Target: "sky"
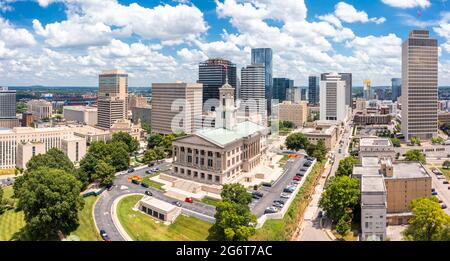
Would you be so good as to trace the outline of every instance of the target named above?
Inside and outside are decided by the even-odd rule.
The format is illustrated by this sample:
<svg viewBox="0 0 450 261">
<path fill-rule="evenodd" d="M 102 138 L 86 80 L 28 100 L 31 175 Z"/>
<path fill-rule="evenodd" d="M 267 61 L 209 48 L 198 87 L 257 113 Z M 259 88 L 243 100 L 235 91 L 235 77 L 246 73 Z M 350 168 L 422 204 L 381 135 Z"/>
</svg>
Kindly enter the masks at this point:
<svg viewBox="0 0 450 261">
<path fill-rule="evenodd" d="M 126 70 L 129 75 L 129 85 L 147 87 L 156 82 L 171 82 L 176 81 L 195 82 L 198 77 L 198 63 L 212 57 L 220 57 L 231 60 L 240 68 L 250 63 L 251 48 L 268 47 L 273 49 L 273 76 L 293 78 L 296 86 L 307 86 L 307 76 L 333 71 L 353 73 L 353 86 L 361 86 L 364 79 L 371 79 L 373 85 L 390 85 L 390 78 L 401 76 L 401 44 L 412 29 L 423 28 L 428 29 L 432 38 L 437 38 L 439 45 L 439 85 L 450 85 L 450 0 L 348 0 L 344 1 L 324 0 L 0 0 L 0 85 L 9 86 L 37 85 L 54 86 L 97 86 L 99 72 L 114 68 Z"/>
</svg>

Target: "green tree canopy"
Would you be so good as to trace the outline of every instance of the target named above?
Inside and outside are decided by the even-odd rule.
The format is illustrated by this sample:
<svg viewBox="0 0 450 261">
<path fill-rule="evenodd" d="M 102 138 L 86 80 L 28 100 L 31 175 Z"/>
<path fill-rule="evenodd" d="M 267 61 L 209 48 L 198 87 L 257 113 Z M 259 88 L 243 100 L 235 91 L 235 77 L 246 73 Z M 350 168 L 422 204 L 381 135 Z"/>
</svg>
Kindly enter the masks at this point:
<svg viewBox="0 0 450 261">
<path fill-rule="evenodd" d="M 443 142 L 443 138 L 439 136 L 435 137 L 434 136 L 431 140 L 433 144 L 438 144 Z"/>
<path fill-rule="evenodd" d="M 404 235 L 407 239 L 417 241 L 423 241 L 440 240 L 443 235 L 445 238 L 445 233 L 443 234 L 445 226 L 450 226 L 450 218 L 441 208 L 436 198 L 431 197 L 429 198 L 420 198 L 413 200 L 411 204 L 413 217 L 409 221 L 410 226 L 405 230 Z"/>
<path fill-rule="evenodd" d="M 138 150 L 139 148 L 139 141 L 132 137 L 129 133 L 121 131 L 113 134 L 111 142 L 113 143 L 116 142 L 122 142 L 127 145 L 127 150 L 130 154 L 131 153 Z"/>
<path fill-rule="evenodd" d="M 390 140 L 394 147 L 401 147 L 401 144 L 399 139 L 397 138 L 391 138 Z"/>
<path fill-rule="evenodd" d="M 411 137 L 410 142 L 412 145 L 416 145 L 420 146 L 421 144 L 421 142 L 420 138 L 416 137 Z"/>
<path fill-rule="evenodd" d="M 284 128 L 291 129 L 295 128 L 295 124 L 293 122 L 289 121 L 279 121 L 279 128 L 282 129 Z"/>
<path fill-rule="evenodd" d="M 326 212 L 328 217 L 330 217 L 333 222 L 338 222 L 345 215 L 352 213 L 353 208 L 358 204 L 360 192 L 359 187 L 359 180 L 356 178 L 351 178 L 347 176 L 338 176 L 332 178 L 325 188 L 325 189 L 319 202 L 319 206 L 323 208 Z"/>
<path fill-rule="evenodd" d="M 426 163 L 426 159 L 424 154 L 419 150 L 408 150 L 405 155 L 405 159 L 408 161 L 418 161 L 424 164 Z"/>
<path fill-rule="evenodd" d="M 343 159 L 339 162 L 338 168 L 336 172 L 336 176 L 349 176 L 351 175 L 353 170 L 353 166 L 357 163 L 357 160 L 351 156 L 350 156 Z"/>
<path fill-rule="evenodd" d="M 115 176 L 115 168 L 106 162 L 100 159 L 95 167 L 95 171 L 92 176 L 93 179 L 100 182 L 100 184 L 104 186 L 107 185 L 112 184 Z"/>
<path fill-rule="evenodd" d="M 444 161 L 442 166 L 447 169 L 450 167 L 450 161 L 448 160 L 446 160 Z"/>
<path fill-rule="evenodd" d="M 27 162 L 26 167 L 28 172 L 35 170 L 41 167 L 44 167 L 60 169 L 72 174 L 75 172 L 75 168 L 73 164 L 69 158 L 60 150 L 56 148 L 53 148 L 48 150 L 45 154 L 39 154 L 33 157 Z"/>
<path fill-rule="evenodd" d="M 4 192 L 2 187 L 0 185 L 0 214 L 2 214 L 4 210 L 3 196 Z"/>
<path fill-rule="evenodd" d="M 18 200 L 18 209 L 23 210 L 24 212 L 26 224 L 25 230 L 27 235 L 35 240 L 43 240 L 56 239 L 59 231 L 66 235 L 77 228 L 78 224 L 78 211 L 82 209 L 84 202 L 80 196 L 81 184 L 74 176 L 61 169 L 56 169 L 41 167 L 16 178 L 21 181 L 14 184 L 14 193 Z"/>
<path fill-rule="evenodd" d="M 314 149 L 311 155 L 317 159 L 317 160 L 321 162 L 325 160 L 328 149 L 326 148 L 324 140 L 319 140 L 314 148 Z"/>
<path fill-rule="evenodd" d="M 159 134 L 154 134 L 156 135 L 150 135 L 148 138 L 148 148 L 151 149 L 155 148 L 156 146 L 160 146 L 161 142 L 162 142 L 163 136 Z"/>
<path fill-rule="evenodd" d="M 305 149 L 308 147 L 309 143 L 308 139 L 306 137 L 303 133 L 297 132 L 289 135 L 286 139 L 285 144 L 288 149 L 292 150 L 296 150 Z"/>
<path fill-rule="evenodd" d="M 251 200 L 251 196 L 241 184 L 228 184 L 223 187 L 221 195 L 223 200 L 217 204 L 215 217 L 216 221 L 214 225 L 210 229 L 210 233 L 209 238 L 213 240 L 240 241 L 247 241 L 249 237 L 255 234 L 255 229 L 256 217 L 252 214 L 248 205 Z"/>
<path fill-rule="evenodd" d="M 159 147 L 155 147 L 154 149 L 149 149 L 144 153 L 143 162 L 148 163 L 152 162 L 150 161 L 160 160 L 164 159 L 167 155 L 163 148 Z"/>
</svg>

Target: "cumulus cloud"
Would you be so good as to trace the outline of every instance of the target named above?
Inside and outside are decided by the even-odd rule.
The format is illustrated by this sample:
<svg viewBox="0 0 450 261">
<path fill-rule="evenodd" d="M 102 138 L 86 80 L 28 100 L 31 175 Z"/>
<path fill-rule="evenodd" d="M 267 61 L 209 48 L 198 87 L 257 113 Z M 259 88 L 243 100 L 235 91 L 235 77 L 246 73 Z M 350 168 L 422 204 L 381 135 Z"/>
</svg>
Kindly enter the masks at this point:
<svg viewBox="0 0 450 261">
<path fill-rule="evenodd" d="M 407 8 L 412 8 L 417 7 L 426 8 L 430 6 L 431 5 L 430 0 L 380 0 L 385 4 L 393 7 L 406 9 Z"/>
<path fill-rule="evenodd" d="M 335 11 L 334 13 L 336 17 L 345 22 L 349 23 L 360 22 L 365 23 L 369 22 L 373 22 L 377 24 L 384 23 L 386 19 L 383 17 L 379 18 L 373 17 L 375 18 L 369 18 L 367 13 L 364 11 L 359 11 L 353 6 L 344 2 L 339 2 L 335 7 Z"/>
<path fill-rule="evenodd" d="M 17 28 L 13 26 L 7 21 L 0 17 L 0 40 L 2 40 L 5 45 L 5 46 L 12 47 L 22 47 L 31 46 L 35 44 L 36 44 L 35 38 L 33 36 L 28 30 L 21 28 Z"/>
</svg>

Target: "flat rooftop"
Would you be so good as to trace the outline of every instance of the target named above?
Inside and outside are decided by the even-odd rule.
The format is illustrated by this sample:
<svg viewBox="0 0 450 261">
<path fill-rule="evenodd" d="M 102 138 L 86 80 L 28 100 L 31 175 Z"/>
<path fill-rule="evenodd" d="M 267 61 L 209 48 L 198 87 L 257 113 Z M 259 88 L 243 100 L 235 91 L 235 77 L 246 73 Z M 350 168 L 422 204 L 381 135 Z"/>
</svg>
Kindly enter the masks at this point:
<svg viewBox="0 0 450 261">
<path fill-rule="evenodd" d="M 378 157 L 362 157 L 361 162 L 362 167 L 374 167 L 374 166 L 378 167 L 380 165 L 380 161 L 379 161 Z"/>
<path fill-rule="evenodd" d="M 367 175 L 380 175 L 379 166 L 364 167 L 362 166 L 355 166 L 353 169 L 352 175 L 366 176 Z"/>
<path fill-rule="evenodd" d="M 420 163 L 414 162 L 409 163 L 403 162 L 396 162 L 398 163 L 393 163 L 393 172 L 394 174 L 392 178 L 399 178 L 399 179 L 406 178 L 419 178 L 430 177 L 430 176 L 426 170 Z M 392 177 L 386 177 L 386 178 L 390 178 Z"/>
<path fill-rule="evenodd" d="M 360 146 L 392 146 L 392 145 L 391 141 L 387 138 L 361 138 L 360 141 Z"/>
<path fill-rule="evenodd" d="M 384 180 L 382 176 L 380 175 L 373 175 L 375 176 L 369 175 L 367 175 L 362 177 L 361 182 L 361 192 L 382 192 L 386 191 Z"/>
<path fill-rule="evenodd" d="M 153 197 L 149 197 L 145 196 L 140 201 L 146 205 L 154 207 L 167 213 L 177 208 L 176 206 L 166 202 Z"/>
</svg>

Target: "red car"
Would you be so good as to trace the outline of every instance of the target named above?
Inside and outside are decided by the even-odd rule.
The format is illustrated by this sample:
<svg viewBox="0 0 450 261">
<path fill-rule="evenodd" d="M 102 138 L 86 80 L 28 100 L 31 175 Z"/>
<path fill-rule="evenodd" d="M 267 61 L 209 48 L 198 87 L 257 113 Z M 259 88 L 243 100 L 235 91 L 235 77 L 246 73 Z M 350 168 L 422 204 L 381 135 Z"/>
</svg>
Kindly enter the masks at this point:
<svg viewBox="0 0 450 261">
<path fill-rule="evenodd" d="M 193 199 L 190 197 L 186 197 L 185 200 L 185 202 L 192 203 L 193 203 Z"/>
<path fill-rule="evenodd" d="M 296 176 L 292 179 L 296 181 L 300 181 L 302 179 L 300 178 L 302 177 Z"/>
</svg>

